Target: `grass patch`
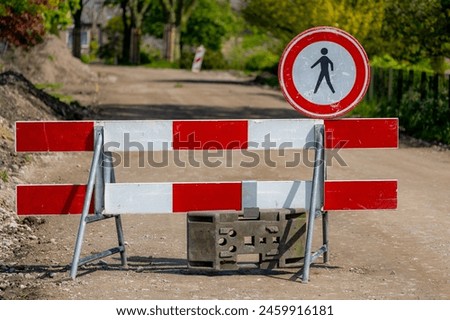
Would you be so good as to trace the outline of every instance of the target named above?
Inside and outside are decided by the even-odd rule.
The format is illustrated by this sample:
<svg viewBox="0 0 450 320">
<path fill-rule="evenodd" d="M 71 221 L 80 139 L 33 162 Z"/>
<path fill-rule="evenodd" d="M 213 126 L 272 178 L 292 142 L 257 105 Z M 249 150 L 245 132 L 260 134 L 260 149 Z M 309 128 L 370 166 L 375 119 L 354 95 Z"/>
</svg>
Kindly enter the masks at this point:
<svg viewBox="0 0 450 320">
<path fill-rule="evenodd" d="M 58 92 L 57 91 L 63 88 L 63 84 L 61 83 L 39 83 L 35 85 L 36 88 L 42 90 L 46 92 L 55 98 L 67 104 L 74 102 L 74 98 L 71 96 L 62 94 Z"/>
<path fill-rule="evenodd" d="M 9 182 L 9 176 L 7 171 L 5 170 L 1 170 L 0 173 L 0 179 L 5 183 Z"/>
<path fill-rule="evenodd" d="M 56 93 L 51 93 L 52 96 L 56 98 L 62 102 L 67 103 L 65 104 L 70 104 L 76 100 L 72 97 L 73 96 L 67 95 Z"/>
<path fill-rule="evenodd" d="M 41 90 L 46 90 L 53 91 L 61 89 L 63 86 L 63 84 L 61 83 L 39 83 L 35 85 L 35 87 Z"/>
<path fill-rule="evenodd" d="M 379 103 L 375 101 L 366 101 L 364 100 L 358 104 L 349 114 L 350 117 L 352 117 L 375 118 L 380 117 L 380 103 Z"/>
<path fill-rule="evenodd" d="M 177 63 L 173 63 L 168 61 L 163 60 L 159 60 L 157 61 L 153 61 L 150 63 L 143 65 L 148 68 L 159 69 L 178 69 L 179 67 L 179 65 Z"/>
</svg>

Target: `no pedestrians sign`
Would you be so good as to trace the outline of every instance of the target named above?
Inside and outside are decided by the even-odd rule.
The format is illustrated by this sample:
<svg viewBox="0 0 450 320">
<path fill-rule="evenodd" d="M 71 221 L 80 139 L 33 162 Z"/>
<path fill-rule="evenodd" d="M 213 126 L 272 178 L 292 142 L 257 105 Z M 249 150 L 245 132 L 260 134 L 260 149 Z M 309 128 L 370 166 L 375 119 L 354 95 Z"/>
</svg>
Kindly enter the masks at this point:
<svg viewBox="0 0 450 320">
<path fill-rule="evenodd" d="M 328 119 L 342 116 L 354 108 L 364 96 L 368 88 L 370 80 L 370 69 L 366 52 L 359 42 L 353 36 L 342 30 L 331 27 L 317 27 L 305 31 L 294 38 L 285 49 L 280 60 L 279 69 L 279 80 L 281 89 L 287 101 L 298 111 L 311 118 Z"/>
</svg>

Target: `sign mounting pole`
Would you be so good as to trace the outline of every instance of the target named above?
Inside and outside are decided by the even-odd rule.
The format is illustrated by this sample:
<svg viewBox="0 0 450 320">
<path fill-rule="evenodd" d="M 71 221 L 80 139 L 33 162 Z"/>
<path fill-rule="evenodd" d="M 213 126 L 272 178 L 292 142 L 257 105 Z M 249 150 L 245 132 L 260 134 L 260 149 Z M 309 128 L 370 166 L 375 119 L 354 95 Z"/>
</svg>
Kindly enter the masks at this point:
<svg viewBox="0 0 450 320">
<path fill-rule="evenodd" d="M 298 111 L 305 116 L 317 119 L 331 119 L 340 117 L 351 111 L 363 98 L 368 88 L 370 80 L 370 70 L 367 55 L 359 42 L 352 36 L 346 32 L 332 27 L 317 27 L 305 31 L 297 36 L 288 44 L 281 57 L 279 65 L 279 81 L 282 92 L 288 102 Z M 325 135 L 323 124 L 315 127 L 316 152 L 309 212 L 302 278 L 303 283 L 308 283 L 310 266 L 319 256 L 323 255 L 324 263 L 328 261 L 328 213 L 324 209 L 324 190 L 326 170 L 324 151 Z M 323 244 L 313 255 L 311 248 L 313 236 L 314 221 L 318 216 L 322 216 Z"/>
</svg>

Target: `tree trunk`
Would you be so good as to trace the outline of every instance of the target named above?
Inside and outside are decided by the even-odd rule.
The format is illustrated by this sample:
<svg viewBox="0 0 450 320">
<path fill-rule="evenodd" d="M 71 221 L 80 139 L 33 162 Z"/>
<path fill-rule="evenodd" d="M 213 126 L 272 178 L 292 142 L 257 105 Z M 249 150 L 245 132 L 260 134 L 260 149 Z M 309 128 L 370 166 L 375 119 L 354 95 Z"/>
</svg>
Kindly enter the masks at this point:
<svg viewBox="0 0 450 320">
<path fill-rule="evenodd" d="M 173 24 L 166 24 L 164 33 L 165 55 L 165 59 L 171 62 L 175 62 L 179 61 L 181 55 L 180 40 L 180 28 Z"/>
<path fill-rule="evenodd" d="M 140 39 L 141 33 L 140 29 L 136 28 L 133 28 L 131 32 L 131 41 L 130 58 L 130 62 L 137 65 L 140 64 Z"/>
<path fill-rule="evenodd" d="M 80 0 L 80 8 L 75 12 L 73 16 L 74 20 L 74 28 L 72 34 L 72 53 L 74 57 L 81 58 L 81 30 L 82 26 L 81 17 L 83 8 L 83 4 L 82 0 Z"/>
<path fill-rule="evenodd" d="M 127 16 L 127 8 L 128 0 L 122 0 L 121 2 L 122 16 L 123 27 L 124 27 L 123 33 L 122 54 L 122 63 L 129 63 L 130 61 L 130 57 L 131 35 L 131 27 L 128 21 Z"/>
</svg>

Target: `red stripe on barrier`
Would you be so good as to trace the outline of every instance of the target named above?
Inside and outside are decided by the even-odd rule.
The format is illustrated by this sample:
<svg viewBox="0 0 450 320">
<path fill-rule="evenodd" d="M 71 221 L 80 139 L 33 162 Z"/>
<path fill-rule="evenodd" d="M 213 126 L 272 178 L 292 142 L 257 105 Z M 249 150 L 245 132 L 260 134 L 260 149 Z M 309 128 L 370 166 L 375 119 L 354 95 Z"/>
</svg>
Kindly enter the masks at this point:
<svg viewBox="0 0 450 320">
<path fill-rule="evenodd" d="M 16 192 L 17 214 L 20 215 L 29 215 L 72 214 L 79 214 L 82 212 L 86 190 L 86 185 L 17 185 Z M 90 212 L 93 212 L 93 203 L 91 203 Z"/>
<path fill-rule="evenodd" d="M 16 122 L 16 152 L 59 152 L 82 151 L 93 151 L 93 134 L 94 122 L 90 121 L 63 121 L 59 122 Z"/>
<path fill-rule="evenodd" d="M 173 121 L 173 149 L 177 150 L 198 150 L 215 149 L 219 150 L 234 149 L 246 149 L 248 145 L 248 124 L 247 120 L 217 120 L 212 121 Z"/>
<path fill-rule="evenodd" d="M 325 120 L 325 147 L 328 148 L 398 148 L 398 119 L 339 119 L 337 120 Z"/>
<path fill-rule="evenodd" d="M 173 183 L 173 212 L 201 211 L 208 210 L 241 210 L 242 204 L 242 183 L 238 182 L 231 182 L 227 183 Z"/>
<path fill-rule="evenodd" d="M 325 181 L 325 199 L 324 210 L 358 210 L 381 209 L 397 209 L 397 181 L 395 180 L 375 181 Z"/>
</svg>

